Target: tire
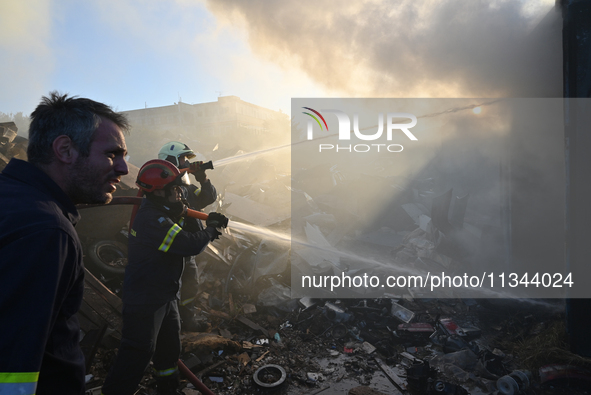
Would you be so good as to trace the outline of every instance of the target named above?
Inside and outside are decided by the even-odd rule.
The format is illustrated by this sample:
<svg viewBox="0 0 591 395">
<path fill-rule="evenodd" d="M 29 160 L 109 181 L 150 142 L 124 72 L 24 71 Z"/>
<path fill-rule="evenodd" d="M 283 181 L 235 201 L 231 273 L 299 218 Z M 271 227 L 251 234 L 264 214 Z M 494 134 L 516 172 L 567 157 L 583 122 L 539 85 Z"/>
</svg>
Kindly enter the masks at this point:
<svg viewBox="0 0 591 395">
<path fill-rule="evenodd" d="M 91 245 L 88 252 L 89 264 L 101 274 L 122 276 L 125 272 L 125 268 L 127 264 L 127 246 L 119 242 L 110 240 L 102 240 Z"/>
</svg>

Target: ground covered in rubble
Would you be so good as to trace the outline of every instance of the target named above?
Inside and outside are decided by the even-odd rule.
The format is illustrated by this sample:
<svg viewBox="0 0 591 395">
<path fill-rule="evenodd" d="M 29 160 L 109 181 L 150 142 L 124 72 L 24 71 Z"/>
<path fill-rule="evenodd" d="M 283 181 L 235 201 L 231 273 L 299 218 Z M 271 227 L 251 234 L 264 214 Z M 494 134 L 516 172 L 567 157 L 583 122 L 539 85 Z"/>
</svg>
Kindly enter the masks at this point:
<svg viewBox="0 0 591 395">
<path fill-rule="evenodd" d="M 201 316 L 207 317 L 208 329 L 205 333 L 183 332 L 183 362 L 216 394 L 392 394 L 401 393 L 422 394 L 591 394 L 591 360 L 569 353 L 564 326 L 563 306 L 560 301 L 518 302 L 514 300 L 402 299 L 291 300 L 275 306 L 266 307 L 254 304 L 246 297 L 228 295 L 224 301 L 204 291 L 201 295 Z M 115 349 L 101 348 L 94 359 L 88 388 L 99 387 L 114 358 Z M 137 394 L 155 394 L 154 383 L 148 370 Z M 400 306 L 412 312 L 412 318 L 405 322 L 395 315 L 393 306 Z M 188 381 L 183 381 L 185 395 L 198 393 Z"/>
</svg>

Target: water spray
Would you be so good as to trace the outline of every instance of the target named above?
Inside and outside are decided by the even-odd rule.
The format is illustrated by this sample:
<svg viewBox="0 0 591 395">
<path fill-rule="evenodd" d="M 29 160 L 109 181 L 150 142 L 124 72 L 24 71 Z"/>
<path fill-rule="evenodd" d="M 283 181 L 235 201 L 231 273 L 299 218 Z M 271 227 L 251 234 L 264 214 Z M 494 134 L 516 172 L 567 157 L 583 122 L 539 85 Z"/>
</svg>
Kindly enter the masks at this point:
<svg viewBox="0 0 591 395">
<path fill-rule="evenodd" d="M 410 275 L 421 275 L 421 273 L 413 268 L 396 264 L 394 262 L 384 263 L 372 258 L 360 256 L 353 253 L 340 251 L 333 247 L 327 246 L 322 246 L 308 242 L 292 238 L 291 235 L 276 232 L 263 228 L 235 221 L 230 221 L 228 227 L 264 237 L 271 237 L 283 243 L 290 243 L 291 247 L 310 248 L 326 253 L 330 253 L 340 258 L 352 258 L 364 263 L 377 267 L 389 269 L 395 269 L 399 273 Z M 483 288 L 471 289 L 478 292 L 482 298 L 497 298 L 512 299 L 540 307 L 555 308 L 550 303 L 533 299 L 517 297 L 509 292 Z M 136 209 L 142 202 L 143 197 L 114 197 L 112 201 L 106 205 L 134 205 Z M 205 220 L 208 218 L 208 214 L 200 211 L 189 209 L 186 214 L 190 217 Z M 93 204 L 91 205 L 77 205 L 77 209 L 106 206 L 103 204 Z M 342 272 L 343 268 L 330 260 L 325 260 L 329 263 L 336 269 Z"/>
</svg>

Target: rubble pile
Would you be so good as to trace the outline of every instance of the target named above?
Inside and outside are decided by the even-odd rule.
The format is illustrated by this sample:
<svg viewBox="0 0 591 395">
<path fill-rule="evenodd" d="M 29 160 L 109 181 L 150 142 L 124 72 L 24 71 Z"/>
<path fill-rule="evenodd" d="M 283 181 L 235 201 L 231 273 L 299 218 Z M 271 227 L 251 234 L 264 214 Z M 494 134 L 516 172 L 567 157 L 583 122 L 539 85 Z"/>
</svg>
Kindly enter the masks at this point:
<svg viewBox="0 0 591 395">
<path fill-rule="evenodd" d="M 486 300 L 434 299 L 396 300 L 386 299 L 325 300 L 304 298 L 275 306 L 253 305 L 248 297 L 234 297 L 232 293 L 213 304 L 201 293 L 200 314 L 207 317 L 209 328 L 207 333 L 184 332 L 182 336 L 183 349 L 182 360 L 208 388 L 217 394 L 248 394 L 271 393 L 293 394 L 336 393 L 358 392 L 360 387 L 372 388 L 376 393 L 447 394 L 530 394 L 589 393 L 591 381 L 579 378 L 590 372 L 591 362 L 581 360 L 570 366 L 547 357 L 528 364 L 528 357 L 519 354 L 519 350 L 525 343 L 546 333 L 564 319 L 555 306 L 531 306 L 526 310 L 507 301 L 503 304 L 490 304 Z M 108 370 L 113 350 L 101 349 L 91 369 L 93 378 L 88 387 L 98 386 Z M 148 370 L 139 393 L 154 394 L 154 385 Z M 399 317 L 399 306 L 411 312 L 412 316 L 406 323 Z M 561 374 L 571 374 L 571 380 L 559 379 Z M 188 382 L 184 393 L 191 394 L 192 385 Z"/>
<path fill-rule="evenodd" d="M 294 295 L 291 282 L 292 273 L 332 274 L 357 270 L 361 264 L 368 273 L 378 274 L 392 265 L 408 268 L 417 273 L 433 270 L 462 271 L 483 257 L 478 250 L 486 233 L 463 218 L 479 219 L 477 214 L 467 209 L 467 195 L 452 202 L 452 191 L 426 187 L 429 181 L 407 184 L 388 178 L 386 185 L 403 192 L 390 206 L 392 215 L 383 218 L 370 230 L 362 226 L 365 209 L 353 191 L 344 202 L 340 189 L 355 190 L 361 181 L 334 168 L 314 168 L 315 178 L 325 179 L 326 183 L 289 186 L 289 179 L 262 159 L 234 167 L 231 171 L 241 176 L 219 184 L 220 196 L 213 209 L 229 216 L 233 224 L 248 224 L 252 230 L 230 225 L 224 236 L 196 258 L 200 272 L 200 289 L 197 306 L 201 319 L 209 324 L 206 333 L 184 332 L 183 339 L 183 362 L 215 394 L 248 394 L 271 393 L 294 394 L 339 393 L 362 394 L 491 394 L 586 393 L 590 387 L 584 378 L 590 365 L 586 359 L 556 358 L 556 353 L 531 358 L 533 348 L 566 350 L 565 334 L 520 352 L 526 343 L 563 324 L 563 307 L 560 302 L 501 300 L 460 298 L 452 293 L 437 299 L 412 287 L 401 288 L 397 294 L 360 292 L 355 298 L 339 298 L 329 291 L 320 299 Z M 98 388 L 110 365 L 111 349 L 98 349 L 87 388 Z M 148 369 L 139 393 L 154 394 L 154 384 Z M 290 231 L 292 239 L 305 241 L 288 244 L 276 236 Z M 265 182 L 251 176 L 259 168 L 268 176 Z M 190 383 L 186 382 L 185 394 L 197 393 Z M 350 255 L 337 253 L 343 249 L 356 251 Z M 288 211 L 290 195 L 292 212 Z"/>
<path fill-rule="evenodd" d="M 26 138 L 17 135 L 18 128 L 14 122 L 0 122 L 0 171 L 4 168 L 12 157 L 24 160 L 26 160 L 27 156 L 26 152 L 28 144 L 28 140 Z"/>
<path fill-rule="evenodd" d="M 223 236 L 196 257 L 200 273 L 200 288 L 195 309 L 208 330 L 182 333 L 182 362 L 215 394 L 437 394 L 582 394 L 591 392 L 591 360 L 570 354 L 567 350 L 562 301 L 471 299 L 450 292 L 440 299 L 413 287 L 402 287 L 396 292 L 359 290 L 344 297 L 325 290 L 321 297 L 294 294 L 291 282 L 292 275 L 353 273 L 361 268 L 369 274 L 386 274 L 391 267 L 402 267 L 418 274 L 432 271 L 465 272 L 474 264 L 490 265 L 499 231 L 487 216 L 468 206 L 469 194 L 453 198 L 452 189 L 429 178 L 405 179 L 358 172 L 322 165 L 294 166 L 301 172 L 297 182 L 291 177 L 289 165 L 278 165 L 279 161 L 257 158 L 216 168 L 214 183 L 220 195 L 210 210 L 225 213 L 232 222 Z M 103 207 L 85 211 L 78 230 L 85 247 L 85 262 L 88 269 L 85 298 L 80 315 L 82 342 L 88 362 L 87 393 L 100 393 L 100 386 L 112 364 L 120 335 L 121 286 L 126 258 L 126 234 L 130 208 Z M 1 124 L 0 160 L 25 153 L 12 125 Z M 383 209 L 377 218 L 371 215 L 372 202 L 367 202 L 367 190 L 374 196 L 387 196 L 392 201 L 380 202 Z M 155 394 L 155 384 L 148 369 L 137 394 Z M 135 174 L 129 174 L 118 194 L 135 197 Z M 198 394 L 187 380 L 184 394 Z M 113 221 L 103 221 L 107 214 Z"/>
</svg>

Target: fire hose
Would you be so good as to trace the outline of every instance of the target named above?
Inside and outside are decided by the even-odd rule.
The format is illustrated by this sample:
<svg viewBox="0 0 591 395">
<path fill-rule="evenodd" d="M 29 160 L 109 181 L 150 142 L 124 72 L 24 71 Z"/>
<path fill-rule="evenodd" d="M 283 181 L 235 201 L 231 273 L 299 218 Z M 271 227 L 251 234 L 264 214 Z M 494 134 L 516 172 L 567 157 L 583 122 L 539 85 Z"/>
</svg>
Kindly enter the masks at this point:
<svg viewBox="0 0 591 395">
<path fill-rule="evenodd" d="M 141 204 L 143 198 L 140 196 L 132 197 L 134 196 L 117 196 L 112 199 L 110 203 L 106 204 L 83 204 L 75 206 L 79 209 L 82 209 L 94 207 L 100 207 L 112 205 L 135 205 L 134 210 Z M 207 220 L 208 214 L 200 211 L 191 209 L 187 209 L 187 216 L 203 220 Z M 134 217 L 133 213 L 131 217 Z"/>
<path fill-rule="evenodd" d="M 177 363 L 179 370 L 195 387 L 200 392 L 205 395 L 216 395 L 212 391 L 201 382 L 193 373 L 183 362 L 180 358 Z"/>
</svg>

